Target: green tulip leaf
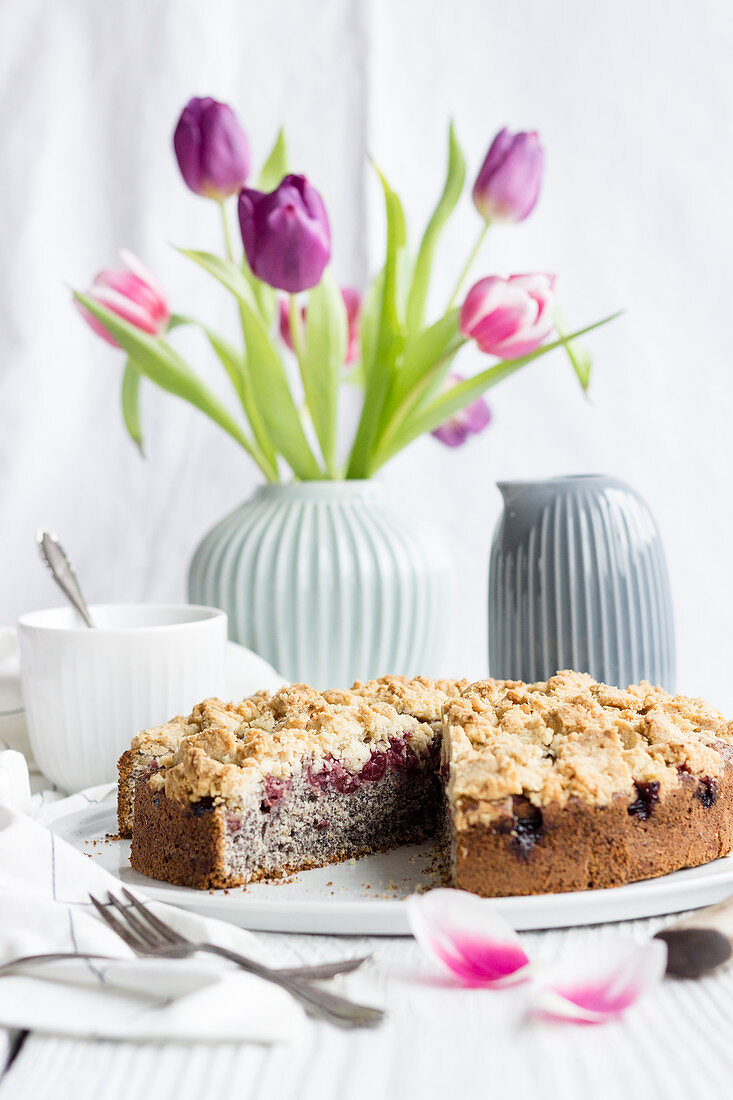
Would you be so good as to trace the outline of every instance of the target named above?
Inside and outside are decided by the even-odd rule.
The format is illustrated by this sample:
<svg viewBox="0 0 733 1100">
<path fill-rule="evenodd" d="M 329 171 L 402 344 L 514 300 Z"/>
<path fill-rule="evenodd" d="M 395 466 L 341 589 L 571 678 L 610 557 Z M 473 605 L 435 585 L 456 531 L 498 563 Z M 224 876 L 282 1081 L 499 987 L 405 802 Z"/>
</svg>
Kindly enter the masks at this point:
<svg viewBox="0 0 733 1100">
<path fill-rule="evenodd" d="M 204 383 L 197 376 L 181 356 L 161 338 L 147 334 L 92 298 L 79 292 L 74 292 L 75 299 L 97 318 L 133 361 L 138 370 L 161 388 L 185 400 L 204 413 L 238 442 L 259 464 L 269 478 L 271 474 L 259 449 L 246 435 L 240 426 Z"/>
<path fill-rule="evenodd" d="M 182 326 L 191 325 L 201 330 L 205 335 L 220 362 L 224 367 L 236 392 L 244 407 L 244 380 L 246 373 L 246 357 L 244 353 L 207 326 L 193 318 L 178 314 L 172 314 L 168 326 L 169 331 Z"/>
<path fill-rule="evenodd" d="M 246 357 L 242 351 L 227 341 L 214 331 L 206 326 L 201 326 L 211 346 L 225 370 L 246 412 Z"/>
<path fill-rule="evenodd" d="M 260 173 L 257 184 L 258 189 L 265 192 L 270 192 L 277 187 L 289 170 L 288 163 L 288 154 L 285 130 L 281 128 L 270 153 Z"/>
<path fill-rule="evenodd" d="M 214 277 L 233 294 L 238 302 L 243 331 L 244 327 L 243 309 L 245 305 L 251 309 L 262 311 L 252 285 L 254 278 L 247 269 L 246 275 L 235 263 L 207 252 L 183 249 L 178 250 L 191 259 Z M 271 480 L 277 480 L 276 456 L 272 441 L 265 428 L 263 412 L 254 397 L 250 379 L 250 371 L 244 359 L 240 397 L 258 446 L 268 463 Z"/>
<path fill-rule="evenodd" d="M 242 270 L 245 278 L 248 282 L 262 318 L 267 328 L 271 329 L 275 318 L 278 302 L 276 293 L 274 289 L 254 275 L 248 265 L 245 257 L 243 261 Z"/>
<path fill-rule="evenodd" d="M 372 278 L 363 301 L 360 322 L 360 355 L 363 379 L 366 383 L 366 370 L 365 365 L 373 362 L 376 349 L 384 283 L 384 268 Z"/>
<path fill-rule="evenodd" d="M 361 361 L 357 360 L 344 367 L 342 374 L 343 381 L 348 384 L 363 390 L 365 387 L 365 377 Z"/>
<path fill-rule="evenodd" d="M 341 370 L 345 360 L 348 338 L 348 322 L 342 294 L 330 271 L 326 270 L 320 281 L 308 294 L 306 318 L 305 345 L 299 357 L 299 362 L 306 400 L 330 477 L 337 477 L 337 427 L 339 383 Z"/>
<path fill-rule="evenodd" d="M 365 397 L 358 428 L 349 461 L 347 476 L 351 478 L 367 477 L 370 463 L 384 404 L 392 383 L 394 371 L 404 343 L 404 335 L 399 312 L 399 274 L 400 254 L 406 243 L 405 219 L 399 198 L 377 167 L 384 194 L 387 223 L 387 250 L 379 297 L 379 319 L 375 329 L 375 338 L 368 350 L 368 358 L 362 357 L 366 383 Z"/>
<path fill-rule="evenodd" d="M 399 370 L 395 374 L 384 408 L 380 428 L 380 442 L 386 433 L 394 434 L 397 427 L 417 404 L 435 393 L 442 383 L 456 354 L 466 341 L 459 331 L 459 310 L 453 309 L 429 328 L 423 330 L 406 343 Z"/>
<path fill-rule="evenodd" d="M 123 374 L 121 392 L 121 403 L 124 423 L 130 437 L 138 448 L 141 456 L 145 458 L 142 435 L 139 404 L 139 391 L 141 375 L 132 360 L 128 357 Z"/>
<path fill-rule="evenodd" d="M 277 451 L 283 455 L 297 477 L 303 480 L 323 478 L 323 474 L 308 443 L 299 414 L 291 393 L 283 361 L 259 314 L 253 306 L 242 302 L 242 315 L 250 380 L 254 399 L 261 410 L 266 430 Z"/>
<path fill-rule="evenodd" d="M 441 234 L 456 206 L 462 193 L 466 174 L 466 166 L 464 157 L 451 121 L 449 132 L 448 166 L 444 188 L 423 235 L 416 261 L 408 299 L 406 320 L 407 334 L 414 334 L 422 328 L 425 307 L 430 281 L 435 250 Z"/>
<path fill-rule="evenodd" d="M 434 430 L 456 413 L 474 401 L 489 389 L 530 362 L 603 325 L 618 317 L 619 313 L 614 314 L 546 345 L 525 356 L 500 362 L 475 376 L 454 386 L 447 392 L 416 408 L 397 433 L 377 450 L 369 470 L 369 477 L 382 465 L 402 449 L 421 435 Z"/>
<path fill-rule="evenodd" d="M 566 338 L 565 349 L 567 355 L 584 393 L 587 393 L 589 387 L 592 368 L 592 357 L 587 349 L 571 338 L 567 338 L 567 327 L 565 319 L 560 310 L 556 308 L 554 312 L 554 322 L 555 328 L 559 335 Z"/>
<path fill-rule="evenodd" d="M 232 261 L 224 259 L 208 252 L 178 248 L 181 253 L 192 260 L 213 276 L 232 293 L 239 302 L 245 301 L 251 306 L 256 308 L 257 304 L 250 283 L 238 266 Z"/>
</svg>

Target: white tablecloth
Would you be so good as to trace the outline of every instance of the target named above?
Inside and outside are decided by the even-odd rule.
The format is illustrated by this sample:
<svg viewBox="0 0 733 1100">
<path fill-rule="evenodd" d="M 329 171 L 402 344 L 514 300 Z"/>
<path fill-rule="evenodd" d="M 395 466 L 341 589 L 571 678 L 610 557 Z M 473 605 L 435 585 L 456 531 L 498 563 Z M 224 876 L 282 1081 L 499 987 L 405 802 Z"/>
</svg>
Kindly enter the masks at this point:
<svg viewBox="0 0 733 1100">
<path fill-rule="evenodd" d="M 377 1031 L 342 1032 L 314 1024 L 296 1045 L 267 1048 L 249 1044 L 219 1046 L 193 1045 L 185 1050 L 167 1043 L 151 1046 L 28 1037 L 0 1086 L 0 1100 L 124 1100 L 145 1095 L 161 1100 L 199 1100 L 206 1096 L 246 1100 L 349 1100 L 373 1097 L 378 1100 L 526 1097 L 541 1100 L 670 1100 L 730 1096 L 733 1083 L 733 972 L 727 970 L 695 983 L 664 982 L 619 1022 L 595 1026 L 525 1022 L 520 1016 L 520 996 L 510 992 L 468 991 L 442 986 L 412 940 L 391 938 L 348 941 L 348 951 L 373 950 L 376 959 L 346 982 L 349 992 L 388 1006 L 389 1020 Z M 274 949 L 309 962 L 335 956 L 343 944 L 330 937 L 267 936 Z M 553 954 L 567 939 L 602 938 L 613 933 L 613 925 L 600 928 L 528 935 L 532 949 Z M 662 921 L 625 924 L 624 930 L 643 936 Z"/>
</svg>

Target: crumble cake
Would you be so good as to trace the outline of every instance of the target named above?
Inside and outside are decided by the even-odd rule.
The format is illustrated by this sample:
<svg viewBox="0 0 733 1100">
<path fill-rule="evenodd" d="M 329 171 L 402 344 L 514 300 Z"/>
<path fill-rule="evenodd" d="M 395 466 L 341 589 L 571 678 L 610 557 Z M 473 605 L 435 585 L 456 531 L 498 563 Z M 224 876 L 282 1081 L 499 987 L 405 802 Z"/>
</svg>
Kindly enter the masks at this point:
<svg viewBox="0 0 733 1100">
<path fill-rule="evenodd" d="M 521 895 L 602 888 L 656 876 L 712 860 L 731 851 L 733 838 L 733 725 L 703 701 L 670 695 L 645 683 L 622 690 L 594 682 L 590 676 L 565 671 L 541 684 L 489 681 L 473 685 L 445 708 L 442 760 L 449 820 L 452 884 L 483 896 Z"/>
<path fill-rule="evenodd" d="M 453 885 L 488 897 L 609 887 L 710 861 L 733 848 L 733 725 L 707 704 L 643 684 L 622 690 L 597 683 L 588 676 L 565 671 L 542 683 L 438 681 L 389 677 L 322 693 L 299 684 L 230 705 L 209 699 L 190 715 L 141 734 L 120 761 L 120 829 L 135 809 L 131 864 L 144 874 L 184 885 L 206 887 L 234 885 L 362 855 L 437 834 L 450 852 Z"/>
</svg>

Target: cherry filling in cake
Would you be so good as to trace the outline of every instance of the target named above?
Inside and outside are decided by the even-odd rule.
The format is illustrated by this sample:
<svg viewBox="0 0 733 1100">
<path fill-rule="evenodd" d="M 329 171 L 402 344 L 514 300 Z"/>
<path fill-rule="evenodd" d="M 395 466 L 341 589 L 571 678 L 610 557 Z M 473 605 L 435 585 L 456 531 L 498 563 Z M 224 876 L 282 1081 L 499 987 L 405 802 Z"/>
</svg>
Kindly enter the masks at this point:
<svg viewBox="0 0 733 1100">
<path fill-rule="evenodd" d="M 224 844 L 224 864 L 227 877 L 244 881 L 351 858 L 405 843 L 416 842 L 434 834 L 442 796 L 435 770 L 396 738 L 387 751 L 375 751 L 358 772 L 351 773 L 336 759 L 307 762 L 297 775 L 285 779 L 268 776 L 264 780 L 260 797 L 240 810 L 229 809 L 225 815 Z"/>
<path fill-rule="evenodd" d="M 649 782 L 636 782 L 635 785 L 638 797 L 630 804 L 627 811 L 630 816 L 636 817 L 642 820 L 646 820 L 650 817 L 659 798 L 660 783 L 657 781 Z"/>
<path fill-rule="evenodd" d="M 513 796 L 511 800 L 511 812 L 505 816 L 499 817 L 494 827 L 497 835 L 510 837 L 510 849 L 517 858 L 526 859 L 532 851 L 536 843 L 540 840 L 544 833 L 544 824 L 542 811 L 531 803 L 528 798 L 521 796 Z"/>
<path fill-rule="evenodd" d="M 715 804 L 718 796 L 717 785 L 715 781 L 709 777 L 704 777 L 698 782 L 698 787 L 695 793 L 695 797 L 700 801 L 704 808 L 709 809 Z"/>
</svg>

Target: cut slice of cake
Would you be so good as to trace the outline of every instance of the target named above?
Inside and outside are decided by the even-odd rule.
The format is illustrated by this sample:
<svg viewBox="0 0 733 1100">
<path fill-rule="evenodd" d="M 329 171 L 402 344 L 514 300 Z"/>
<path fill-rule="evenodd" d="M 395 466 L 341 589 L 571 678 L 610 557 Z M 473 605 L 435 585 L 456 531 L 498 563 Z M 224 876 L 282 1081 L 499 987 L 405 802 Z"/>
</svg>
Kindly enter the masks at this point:
<svg viewBox="0 0 733 1100">
<path fill-rule="evenodd" d="M 608 887 L 660 875 L 713 860 L 731 851 L 733 840 L 733 725 L 703 701 L 670 695 L 645 683 L 623 691 L 594 682 L 589 676 L 562 671 L 545 683 L 530 684 L 490 681 L 474 684 L 445 708 L 442 758 L 449 822 L 453 885 L 484 896 L 523 895 Z"/>
<path fill-rule="evenodd" d="M 131 865 L 141 873 L 175 883 L 203 888 L 234 885 L 355 857 L 422 839 L 434 833 L 442 797 L 437 777 L 439 735 L 432 726 L 389 705 L 347 693 L 349 702 L 334 701 L 326 695 L 298 685 L 282 690 L 260 704 L 258 714 L 239 723 L 231 710 L 228 723 L 204 725 L 181 736 L 173 756 L 136 780 Z"/>
<path fill-rule="evenodd" d="M 265 728 L 270 728 L 289 713 L 296 713 L 312 704 L 314 699 L 339 704 L 355 704 L 361 700 L 392 705 L 399 712 L 429 723 L 436 731 L 440 729 L 444 704 L 468 685 L 468 681 L 436 680 L 420 677 L 385 676 L 365 683 L 356 682 L 350 690 L 332 690 L 320 695 L 306 685 L 296 684 L 285 687 L 272 696 L 265 692 L 260 692 L 238 703 L 225 703 L 213 697 L 196 706 L 188 717 L 177 716 L 166 724 L 143 731 L 134 737 L 131 747 L 118 760 L 118 824 L 120 836 L 132 837 L 134 792 L 137 779 L 171 763 L 174 754 L 184 736 L 219 727 L 236 732 L 253 724 Z"/>
</svg>

